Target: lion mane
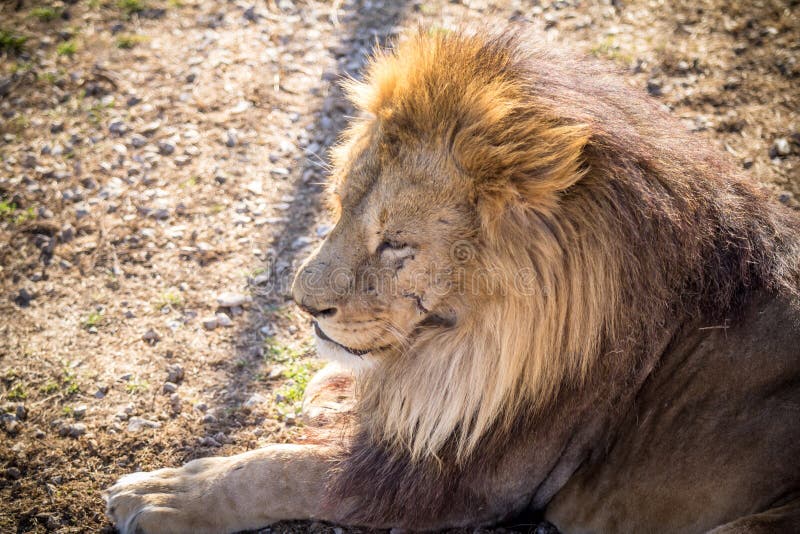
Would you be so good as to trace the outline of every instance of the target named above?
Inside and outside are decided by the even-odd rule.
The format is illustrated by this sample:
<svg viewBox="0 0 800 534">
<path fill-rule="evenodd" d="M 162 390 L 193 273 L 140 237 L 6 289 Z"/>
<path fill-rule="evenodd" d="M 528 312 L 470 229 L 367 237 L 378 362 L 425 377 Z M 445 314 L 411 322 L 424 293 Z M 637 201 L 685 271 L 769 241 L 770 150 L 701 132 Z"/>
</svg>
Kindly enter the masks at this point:
<svg viewBox="0 0 800 534">
<path fill-rule="evenodd" d="M 372 493 L 349 512 L 353 523 L 369 524 L 399 518 L 434 515 L 437 507 L 444 507 L 464 477 L 476 477 L 496 465 L 505 448 L 544 427 L 569 427 L 569 421 L 553 420 L 549 409 L 558 404 L 566 419 L 577 413 L 580 393 L 593 390 L 594 409 L 613 413 L 652 369 L 673 326 L 693 317 L 723 318 L 736 311 L 756 289 L 797 297 L 800 286 L 800 227 L 794 214 L 771 203 L 759 187 L 749 182 L 701 138 L 687 132 L 656 102 L 629 88 L 605 66 L 532 45 L 517 33 L 495 36 L 420 30 L 400 41 L 393 49 L 376 52 L 363 80 L 348 83 L 348 92 L 362 116 L 344 136 L 343 148 L 365 128 L 377 128 L 387 144 L 401 147 L 409 139 L 425 139 L 437 150 L 447 150 L 460 169 L 475 180 L 474 200 L 480 217 L 480 234 L 469 237 L 479 268 L 496 274 L 491 290 L 472 296 L 472 310 L 451 328 L 423 330 L 400 357 L 367 371 L 359 380 L 358 431 L 330 483 L 340 507 L 367 486 Z M 512 284 L 518 272 L 532 272 L 536 290 L 523 292 Z M 347 150 L 335 151 L 336 164 L 346 165 Z"/>
</svg>

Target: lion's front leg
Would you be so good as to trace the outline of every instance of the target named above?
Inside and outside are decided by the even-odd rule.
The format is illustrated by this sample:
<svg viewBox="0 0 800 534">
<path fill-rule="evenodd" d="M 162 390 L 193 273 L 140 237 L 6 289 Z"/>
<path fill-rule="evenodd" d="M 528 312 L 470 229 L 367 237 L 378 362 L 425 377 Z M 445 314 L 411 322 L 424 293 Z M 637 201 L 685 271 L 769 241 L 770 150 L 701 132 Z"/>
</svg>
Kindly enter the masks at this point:
<svg viewBox="0 0 800 534">
<path fill-rule="evenodd" d="M 123 477 L 103 494 L 107 502 L 107 513 L 122 533 L 222 533 L 262 527 L 272 522 L 285 519 L 312 519 L 317 514 L 322 500 L 326 473 L 329 467 L 330 452 L 320 446 L 274 445 L 230 457 L 217 457 L 194 460 L 179 468 L 136 473 Z"/>
</svg>

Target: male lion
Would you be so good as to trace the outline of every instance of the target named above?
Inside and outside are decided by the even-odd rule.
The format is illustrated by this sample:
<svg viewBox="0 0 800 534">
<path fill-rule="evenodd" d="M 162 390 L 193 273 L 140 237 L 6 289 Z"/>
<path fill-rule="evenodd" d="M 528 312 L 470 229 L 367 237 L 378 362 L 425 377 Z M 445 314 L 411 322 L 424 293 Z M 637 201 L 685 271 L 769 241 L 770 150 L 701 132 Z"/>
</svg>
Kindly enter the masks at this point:
<svg viewBox="0 0 800 534">
<path fill-rule="evenodd" d="M 364 365 L 356 378 L 358 396 L 348 437 L 316 441 L 314 445 L 276 445 L 231 457 L 194 460 L 181 468 L 128 475 L 107 491 L 108 512 L 123 532 L 232 532 L 286 519 L 319 519 L 343 524 L 420 529 L 490 525 L 533 510 L 565 532 L 800 532 L 800 218 L 743 178 L 702 139 L 687 133 L 654 102 L 607 73 L 605 67 L 538 50 L 512 35 L 492 37 L 419 31 L 372 60 L 364 83 L 350 83 L 350 96 L 362 112 L 335 151 L 330 196 L 337 220 L 334 230 L 296 276 L 293 298 L 312 316 L 320 350 Z"/>
</svg>

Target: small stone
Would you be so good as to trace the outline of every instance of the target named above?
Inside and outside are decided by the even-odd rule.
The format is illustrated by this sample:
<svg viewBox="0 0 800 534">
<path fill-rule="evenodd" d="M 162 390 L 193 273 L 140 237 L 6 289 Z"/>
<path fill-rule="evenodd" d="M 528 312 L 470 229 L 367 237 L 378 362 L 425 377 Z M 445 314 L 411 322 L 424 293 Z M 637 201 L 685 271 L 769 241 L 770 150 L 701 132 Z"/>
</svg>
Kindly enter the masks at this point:
<svg viewBox="0 0 800 534">
<path fill-rule="evenodd" d="M 128 421 L 127 431 L 132 432 L 138 432 L 146 428 L 156 429 L 161 427 L 161 422 L 154 421 L 139 417 L 131 417 Z"/>
<path fill-rule="evenodd" d="M 130 144 L 135 148 L 140 148 L 146 145 L 147 141 L 147 138 L 140 134 L 133 134 L 130 139 Z"/>
<path fill-rule="evenodd" d="M 770 152 L 770 157 L 783 157 L 787 156 L 791 154 L 791 146 L 786 138 L 777 138 L 773 143 Z"/>
<path fill-rule="evenodd" d="M 163 384 L 162 388 L 162 392 L 168 394 L 172 394 L 176 392 L 178 387 L 177 384 L 168 381 Z"/>
<path fill-rule="evenodd" d="M 317 227 L 315 232 L 318 237 L 323 238 L 328 235 L 332 229 L 332 225 L 321 225 Z"/>
<path fill-rule="evenodd" d="M 128 132 L 128 127 L 124 122 L 120 121 L 114 121 L 109 124 L 109 129 L 110 133 L 117 135 L 123 135 Z"/>
<path fill-rule="evenodd" d="M 646 87 L 648 92 L 651 96 L 659 96 L 663 95 L 663 81 L 657 78 L 652 78 L 647 81 Z"/>
<path fill-rule="evenodd" d="M 226 314 L 222 313 L 217 313 L 216 318 L 217 326 L 222 327 L 229 327 L 233 326 L 233 322 L 230 317 Z"/>
<path fill-rule="evenodd" d="M 21 430 L 21 426 L 14 415 L 8 414 L 8 416 L 3 418 L 3 427 L 6 432 L 12 436 L 17 434 Z"/>
<path fill-rule="evenodd" d="M 216 316 L 211 316 L 213 317 L 207 317 L 203 319 L 202 320 L 202 325 L 204 329 L 209 330 L 214 330 L 218 325 Z"/>
<path fill-rule="evenodd" d="M 176 384 L 180 383 L 183 379 L 185 374 L 184 370 L 180 364 L 172 364 L 167 366 L 166 370 L 168 375 L 167 381 Z"/>
<path fill-rule="evenodd" d="M 275 329 L 273 325 L 269 324 L 268 325 L 262 326 L 259 330 L 260 333 L 265 336 L 270 337 L 274 335 L 275 333 Z"/>
<path fill-rule="evenodd" d="M 217 422 L 217 418 L 213 415 L 211 414 L 207 414 L 202 418 L 202 422 L 206 424 L 213 424 Z"/>
<path fill-rule="evenodd" d="M 259 15 L 255 13 L 255 6 L 253 5 L 244 10 L 243 17 L 247 20 L 251 22 L 258 22 Z"/>
<path fill-rule="evenodd" d="M 238 137 L 236 131 L 232 129 L 228 129 L 226 133 L 224 142 L 227 147 L 231 148 L 235 147 L 238 143 Z"/>
<path fill-rule="evenodd" d="M 196 73 L 189 73 L 185 78 L 186 83 L 193 83 L 196 79 L 197 77 Z"/>
<path fill-rule="evenodd" d="M 791 192 L 785 191 L 779 194 L 778 198 L 779 202 L 783 203 L 784 204 L 789 204 L 793 198 L 793 194 Z"/>
<path fill-rule="evenodd" d="M 21 471 L 16 467 L 10 467 L 6 468 L 5 473 L 6 478 L 13 480 L 18 480 L 21 476 Z"/>
<path fill-rule="evenodd" d="M 246 190 L 254 194 L 259 196 L 263 194 L 263 186 L 261 180 L 256 180 L 251 182 L 246 185 Z"/>
<path fill-rule="evenodd" d="M 175 149 L 175 145 L 168 142 L 159 142 L 158 145 L 159 153 L 162 155 L 170 155 L 174 153 Z"/>
<path fill-rule="evenodd" d="M 154 219 L 159 220 L 165 220 L 169 218 L 169 211 L 166 209 L 157 209 L 150 212 L 149 216 Z"/>
<path fill-rule="evenodd" d="M 29 168 L 32 169 L 36 167 L 38 162 L 37 158 L 32 154 L 25 154 L 27 155 L 23 158 L 22 163 L 23 167 Z"/>
<path fill-rule="evenodd" d="M 244 402 L 244 407 L 248 408 L 252 408 L 259 405 L 263 404 L 268 401 L 265 397 L 257 393 L 254 394 L 248 399 Z"/>
<path fill-rule="evenodd" d="M 56 134 L 60 133 L 64 131 L 64 123 L 62 122 L 57 122 L 59 123 L 55 123 L 51 124 L 50 129 L 50 133 L 52 134 Z"/>
<path fill-rule="evenodd" d="M 71 225 L 67 224 L 61 230 L 59 234 L 59 239 L 62 243 L 66 243 L 71 241 L 74 237 L 75 233 L 75 229 Z"/>
<path fill-rule="evenodd" d="M 94 395 L 95 398 L 100 399 L 104 398 L 108 392 L 110 387 L 106 386 L 99 386 L 97 390 Z"/>
<path fill-rule="evenodd" d="M 222 444 L 229 443 L 232 441 L 227 435 L 222 432 L 217 432 L 213 437 L 215 441 Z"/>
<path fill-rule="evenodd" d="M 136 96 L 131 96 L 127 99 L 126 103 L 127 107 L 131 107 L 135 106 L 140 103 L 141 103 L 142 99 Z"/>
<path fill-rule="evenodd" d="M 292 241 L 291 247 L 292 249 L 296 250 L 304 248 L 310 245 L 313 241 L 312 239 L 306 236 L 301 236 Z"/>
<path fill-rule="evenodd" d="M 77 438 L 85 434 L 87 430 L 86 424 L 81 423 L 75 423 L 67 426 L 67 435 L 70 437 Z"/>
<path fill-rule="evenodd" d="M 142 335 L 142 340 L 150 344 L 154 344 L 161 340 L 161 336 L 153 329 L 149 329 Z"/>
<path fill-rule="evenodd" d="M 231 292 L 224 292 L 219 294 L 216 299 L 219 306 L 225 308 L 230 308 L 236 306 L 242 306 L 247 303 L 252 302 L 252 297 L 248 295 Z"/>
<path fill-rule="evenodd" d="M 145 135 L 151 135 L 159 129 L 161 124 L 160 121 L 153 121 L 144 126 L 144 128 L 140 131 Z"/>
<path fill-rule="evenodd" d="M 15 414 L 17 419 L 21 421 L 23 421 L 27 419 L 28 413 L 26 407 L 22 404 L 18 404 L 15 409 Z"/>
<path fill-rule="evenodd" d="M 87 406 L 85 405 L 81 405 L 76 407 L 73 409 L 73 416 L 76 418 L 81 418 L 85 416 L 87 411 Z"/>
<path fill-rule="evenodd" d="M 17 293 L 13 300 L 19 307 L 28 307 L 30 303 L 35 297 L 25 288 L 20 288 Z"/>
<path fill-rule="evenodd" d="M 34 438 L 39 439 L 43 439 L 46 437 L 46 433 L 42 430 L 38 428 L 34 430 Z"/>
<path fill-rule="evenodd" d="M 734 76 L 730 76 L 726 78 L 726 79 L 723 85 L 723 89 L 728 90 L 736 90 L 741 86 L 742 82 L 741 78 Z"/>
<path fill-rule="evenodd" d="M 212 437 L 204 437 L 199 439 L 199 443 L 201 446 L 212 447 L 221 447 L 222 445 Z"/>
</svg>

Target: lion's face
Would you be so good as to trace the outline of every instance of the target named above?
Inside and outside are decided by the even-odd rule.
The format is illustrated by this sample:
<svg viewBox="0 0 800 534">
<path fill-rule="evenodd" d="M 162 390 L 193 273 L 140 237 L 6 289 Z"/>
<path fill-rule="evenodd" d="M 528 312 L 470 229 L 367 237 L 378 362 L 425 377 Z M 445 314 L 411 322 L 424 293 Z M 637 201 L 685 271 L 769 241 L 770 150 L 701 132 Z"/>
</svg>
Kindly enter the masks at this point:
<svg viewBox="0 0 800 534">
<path fill-rule="evenodd" d="M 384 151 L 385 143 L 374 133 L 363 132 L 362 137 L 340 148 L 330 193 L 338 221 L 321 247 L 306 261 L 295 278 L 293 296 L 297 303 L 314 317 L 318 346 L 324 356 L 342 358 L 387 355 L 408 344 L 418 328 L 439 328 L 455 321 L 458 311 L 458 278 L 469 265 L 474 250 L 470 238 L 475 235 L 475 215 L 470 205 L 467 190 L 457 179 L 457 171 L 450 168 L 445 158 L 410 149 L 401 153 Z"/>
</svg>

